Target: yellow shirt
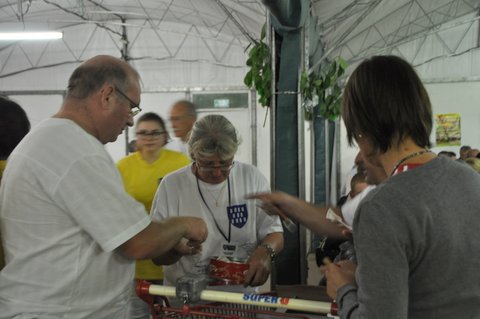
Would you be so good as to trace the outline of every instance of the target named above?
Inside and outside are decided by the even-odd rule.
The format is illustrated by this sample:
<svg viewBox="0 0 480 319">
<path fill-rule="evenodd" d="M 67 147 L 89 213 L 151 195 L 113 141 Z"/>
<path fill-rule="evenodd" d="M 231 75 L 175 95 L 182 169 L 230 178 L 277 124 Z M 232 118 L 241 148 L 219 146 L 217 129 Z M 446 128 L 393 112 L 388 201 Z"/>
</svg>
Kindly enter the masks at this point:
<svg viewBox="0 0 480 319">
<path fill-rule="evenodd" d="M 182 153 L 164 149 L 162 149 L 159 157 L 155 162 L 150 164 L 143 160 L 143 159 L 138 151 L 120 160 L 117 165 L 120 172 L 127 192 L 138 201 L 144 204 L 147 213 L 149 213 L 151 208 L 152 202 L 158 186 L 161 180 L 165 175 L 189 164 L 190 160 L 187 156 Z M 150 260 L 141 260 L 136 263 L 135 279 L 158 280 L 163 279 L 163 270 L 161 266 L 157 266 Z"/>
<path fill-rule="evenodd" d="M 5 169 L 7 161 L 5 160 L 0 160 L 0 182 L 3 175 L 3 172 Z"/>
</svg>

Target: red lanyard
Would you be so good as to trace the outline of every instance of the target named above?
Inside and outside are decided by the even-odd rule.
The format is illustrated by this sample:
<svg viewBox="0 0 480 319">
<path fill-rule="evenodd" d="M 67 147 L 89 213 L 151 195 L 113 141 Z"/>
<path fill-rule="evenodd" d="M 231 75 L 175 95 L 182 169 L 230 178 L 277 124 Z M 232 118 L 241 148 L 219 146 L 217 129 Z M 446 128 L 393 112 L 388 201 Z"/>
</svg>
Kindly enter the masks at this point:
<svg viewBox="0 0 480 319">
<path fill-rule="evenodd" d="M 409 164 L 402 164 L 398 166 L 395 170 L 392 175 L 393 176 L 400 173 L 413 169 L 422 165 L 424 164 L 416 163 L 411 163 Z"/>
</svg>

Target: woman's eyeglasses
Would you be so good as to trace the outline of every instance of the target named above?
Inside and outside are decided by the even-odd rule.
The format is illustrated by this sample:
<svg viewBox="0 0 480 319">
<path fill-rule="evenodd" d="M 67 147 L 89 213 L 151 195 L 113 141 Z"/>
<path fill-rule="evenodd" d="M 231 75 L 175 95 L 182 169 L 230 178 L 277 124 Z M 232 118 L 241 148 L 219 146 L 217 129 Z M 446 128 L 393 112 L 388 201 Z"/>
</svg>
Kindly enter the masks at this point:
<svg viewBox="0 0 480 319">
<path fill-rule="evenodd" d="M 158 130 L 151 131 L 141 130 L 134 133 L 139 137 L 144 138 L 148 137 L 157 138 L 166 133 L 165 131 L 156 131 Z"/>
<path fill-rule="evenodd" d="M 229 172 L 232 168 L 233 167 L 235 162 L 230 162 L 232 163 L 218 166 L 204 166 L 199 164 L 199 162 L 194 162 L 198 169 L 201 171 L 206 173 L 210 173 L 217 169 L 224 173 Z"/>
</svg>

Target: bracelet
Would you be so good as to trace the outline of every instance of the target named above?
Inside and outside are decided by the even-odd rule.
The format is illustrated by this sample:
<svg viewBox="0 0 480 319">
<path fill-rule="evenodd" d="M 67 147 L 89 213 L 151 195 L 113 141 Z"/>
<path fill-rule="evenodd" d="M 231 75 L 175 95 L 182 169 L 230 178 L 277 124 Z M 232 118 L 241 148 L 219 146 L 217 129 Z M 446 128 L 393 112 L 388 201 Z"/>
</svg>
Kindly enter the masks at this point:
<svg viewBox="0 0 480 319">
<path fill-rule="evenodd" d="M 264 247 L 266 249 L 270 256 L 271 260 L 271 262 L 274 262 L 276 256 L 276 252 L 275 251 L 270 245 L 266 243 L 263 243 L 258 246 L 260 247 Z"/>
</svg>

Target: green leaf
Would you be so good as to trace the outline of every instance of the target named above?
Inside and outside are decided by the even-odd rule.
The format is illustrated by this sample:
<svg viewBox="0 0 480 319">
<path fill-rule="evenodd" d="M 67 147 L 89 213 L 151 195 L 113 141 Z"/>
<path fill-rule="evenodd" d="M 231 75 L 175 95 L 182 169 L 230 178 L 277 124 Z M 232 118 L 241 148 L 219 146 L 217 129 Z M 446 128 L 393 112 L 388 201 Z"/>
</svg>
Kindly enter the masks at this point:
<svg viewBox="0 0 480 319">
<path fill-rule="evenodd" d="M 260 39 L 263 40 L 266 36 L 266 24 L 267 26 L 266 22 L 262 27 L 260 35 Z"/>
<path fill-rule="evenodd" d="M 259 96 L 264 96 L 264 88 L 260 86 L 258 88 L 257 86 L 257 91 Z"/>
<path fill-rule="evenodd" d="M 266 86 L 270 86 L 270 83 L 272 79 L 272 72 L 271 68 L 266 68 L 268 69 L 265 69 L 263 73 L 264 81 L 264 82 Z"/>
<path fill-rule="evenodd" d="M 256 60 L 257 53 L 259 49 L 259 47 L 260 46 L 257 45 L 253 46 L 249 53 L 249 57 L 252 58 L 254 59 L 252 60 Z"/>
<path fill-rule="evenodd" d="M 252 85 L 252 72 L 250 71 L 248 71 L 244 78 L 244 83 L 246 86 L 250 88 Z"/>
<path fill-rule="evenodd" d="M 300 82 L 300 87 L 303 92 L 303 88 L 307 87 L 308 79 L 306 72 L 307 71 L 303 71 L 301 75 Z"/>
</svg>

